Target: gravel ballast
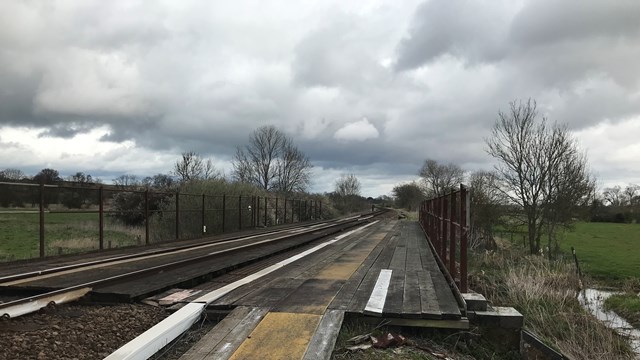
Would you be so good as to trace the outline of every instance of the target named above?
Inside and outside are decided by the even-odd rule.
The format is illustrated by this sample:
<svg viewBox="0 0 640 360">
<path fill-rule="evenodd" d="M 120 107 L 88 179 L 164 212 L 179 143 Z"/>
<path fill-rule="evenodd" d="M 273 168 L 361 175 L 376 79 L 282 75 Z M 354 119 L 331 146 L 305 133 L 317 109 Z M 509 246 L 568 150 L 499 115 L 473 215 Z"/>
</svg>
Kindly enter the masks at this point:
<svg viewBox="0 0 640 360">
<path fill-rule="evenodd" d="M 0 321 L 0 360 L 27 359 L 47 360 L 54 359 L 101 359 L 165 318 L 168 314 L 164 309 L 147 305 L 131 304 L 118 305 L 72 305 L 49 309 L 33 314 L 13 319 L 4 319 Z"/>
</svg>

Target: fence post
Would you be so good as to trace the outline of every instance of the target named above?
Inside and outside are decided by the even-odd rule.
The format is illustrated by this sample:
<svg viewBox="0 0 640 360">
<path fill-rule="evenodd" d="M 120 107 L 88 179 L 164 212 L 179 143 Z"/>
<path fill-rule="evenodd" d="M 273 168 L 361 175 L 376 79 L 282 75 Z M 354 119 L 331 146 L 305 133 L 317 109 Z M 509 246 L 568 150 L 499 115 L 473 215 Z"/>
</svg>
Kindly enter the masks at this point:
<svg viewBox="0 0 640 360">
<path fill-rule="evenodd" d="M 322 218 L 322 203 L 320 200 L 319 206 L 320 218 Z"/>
<path fill-rule="evenodd" d="M 149 193 L 148 189 L 146 189 L 144 195 L 144 208 L 145 228 L 145 244 L 148 245 L 149 243 L 150 234 L 149 229 Z"/>
<path fill-rule="evenodd" d="M 222 231 L 224 234 L 225 230 L 226 214 L 226 194 L 223 194 L 222 203 Z"/>
<path fill-rule="evenodd" d="M 275 199 L 275 224 L 278 225 L 278 205 L 279 199 L 277 196 Z"/>
<path fill-rule="evenodd" d="M 242 204 L 241 195 L 238 195 L 238 216 L 239 214 L 238 221 L 238 229 L 241 230 L 242 228 Z"/>
<path fill-rule="evenodd" d="M 176 232 L 175 236 L 176 240 L 179 240 L 179 234 L 180 222 L 179 217 L 180 219 L 180 212 L 179 214 L 180 209 L 179 204 L 179 189 L 176 193 L 176 228 Z"/>
<path fill-rule="evenodd" d="M 267 202 L 267 201 L 269 198 L 265 196 L 264 199 L 264 227 L 267 227 L 267 206 L 269 206 Z"/>
<path fill-rule="evenodd" d="M 461 228 L 460 259 L 460 278 L 461 292 L 466 293 L 467 291 L 467 251 L 468 229 L 468 218 L 467 218 L 469 214 L 468 209 L 469 203 L 467 197 L 467 189 L 461 183 L 460 187 L 461 205 L 461 214 L 460 218 Z"/>
<path fill-rule="evenodd" d="M 44 192 L 45 190 L 44 183 L 45 182 L 41 181 L 40 186 L 40 193 L 39 216 L 39 255 L 41 258 L 45 256 L 45 229 L 44 208 L 45 196 Z"/>
<path fill-rule="evenodd" d="M 203 192 L 202 197 L 202 215 L 201 219 L 202 225 L 201 229 L 203 236 L 206 232 L 205 215 L 205 195 Z"/>
<path fill-rule="evenodd" d="M 252 196 L 252 205 L 254 209 L 253 210 L 251 214 L 252 224 L 253 228 L 259 226 L 259 215 L 260 201 L 260 197 L 258 196 Z"/>
<path fill-rule="evenodd" d="M 283 221 L 284 219 L 283 223 L 286 224 L 287 222 L 287 200 L 288 199 L 284 198 L 284 208 Z"/>
<path fill-rule="evenodd" d="M 104 221 L 103 194 L 103 186 L 100 186 L 98 191 L 99 209 L 99 250 L 103 250 L 104 248 Z"/>
</svg>

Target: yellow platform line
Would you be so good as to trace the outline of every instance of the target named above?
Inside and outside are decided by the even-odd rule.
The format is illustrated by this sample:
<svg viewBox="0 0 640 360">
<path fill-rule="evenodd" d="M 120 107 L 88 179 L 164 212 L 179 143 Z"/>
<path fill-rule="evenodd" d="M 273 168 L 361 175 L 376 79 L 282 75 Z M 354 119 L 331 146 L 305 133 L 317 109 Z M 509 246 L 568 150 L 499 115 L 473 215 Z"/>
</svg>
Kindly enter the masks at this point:
<svg viewBox="0 0 640 360">
<path fill-rule="evenodd" d="M 236 360 L 245 359 L 251 360 L 258 359 L 302 359 L 309 343 L 320 321 L 321 315 L 317 315 L 298 313 L 281 313 L 273 312 L 267 314 L 244 342 L 243 342 L 230 359 Z"/>
</svg>

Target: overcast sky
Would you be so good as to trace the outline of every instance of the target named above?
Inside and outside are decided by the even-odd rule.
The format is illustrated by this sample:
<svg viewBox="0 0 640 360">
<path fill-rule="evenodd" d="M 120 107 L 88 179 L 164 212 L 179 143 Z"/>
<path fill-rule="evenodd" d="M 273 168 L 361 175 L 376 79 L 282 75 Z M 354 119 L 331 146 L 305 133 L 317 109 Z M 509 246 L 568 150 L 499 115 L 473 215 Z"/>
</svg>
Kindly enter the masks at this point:
<svg viewBox="0 0 640 360">
<path fill-rule="evenodd" d="M 335 180 L 341 173 L 354 173 L 361 179 L 365 196 L 388 194 L 395 183 L 413 180 L 425 158 L 458 164 L 467 170 L 491 169 L 494 161 L 484 152 L 484 142 L 498 114 L 514 99 L 536 98 L 540 112 L 551 120 L 567 123 L 584 149 L 601 186 L 640 182 L 640 2 L 636 0 L 420 1 L 100 1 L 0 1 L 0 168 L 16 167 L 31 175 L 45 167 L 57 168 L 64 176 L 81 170 L 107 182 L 121 174 L 149 175 L 169 172 L 181 152 L 192 150 L 212 159 L 215 165 L 229 175 L 235 146 L 245 143 L 251 130 L 270 123 L 289 133 L 314 164 L 313 191 L 332 191 Z"/>
</svg>

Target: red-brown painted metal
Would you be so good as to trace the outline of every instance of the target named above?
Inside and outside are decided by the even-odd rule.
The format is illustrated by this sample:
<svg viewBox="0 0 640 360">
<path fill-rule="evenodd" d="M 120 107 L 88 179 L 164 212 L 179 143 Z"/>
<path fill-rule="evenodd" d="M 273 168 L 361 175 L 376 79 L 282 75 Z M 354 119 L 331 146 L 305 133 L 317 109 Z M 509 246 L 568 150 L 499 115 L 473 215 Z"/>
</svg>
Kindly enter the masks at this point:
<svg viewBox="0 0 640 360">
<path fill-rule="evenodd" d="M 467 269 L 468 256 L 467 252 L 468 248 L 469 212 L 468 190 L 462 183 L 459 189 L 448 194 L 438 197 L 423 201 L 419 208 L 419 220 L 426 235 L 444 268 L 451 276 L 459 282 L 460 292 L 468 292 Z M 459 264 L 459 272 L 456 268 Z"/>
</svg>

